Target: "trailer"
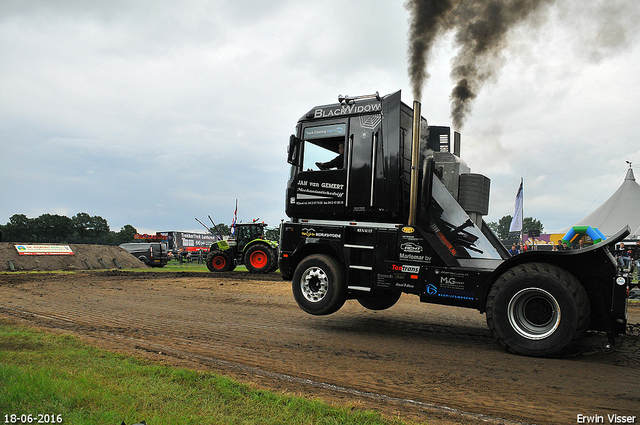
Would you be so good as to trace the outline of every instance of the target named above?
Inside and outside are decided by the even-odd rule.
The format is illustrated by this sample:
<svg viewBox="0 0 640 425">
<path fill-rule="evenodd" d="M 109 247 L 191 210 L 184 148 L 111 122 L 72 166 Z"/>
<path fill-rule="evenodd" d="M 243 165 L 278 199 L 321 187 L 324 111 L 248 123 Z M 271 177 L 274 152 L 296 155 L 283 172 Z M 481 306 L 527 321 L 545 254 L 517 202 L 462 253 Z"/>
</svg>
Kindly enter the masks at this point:
<svg viewBox="0 0 640 425">
<path fill-rule="evenodd" d="M 630 232 L 628 228 L 621 229 L 615 236 L 585 249 L 563 252 L 532 251 L 512 257 L 482 218 L 488 214 L 490 179 L 480 174 L 471 173 L 470 167 L 460 157 L 460 135 L 444 126 L 430 126 L 420 113 L 421 105 L 415 101 L 412 108 L 402 102 L 400 91 L 382 97 L 378 94 L 352 98 L 340 96 L 339 103 L 314 107 L 299 119 L 295 134 L 290 137 L 287 161 L 292 166 L 286 192 L 286 214 L 291 219 L 281 224 L 278 263 L 284 279 L 292 281 L 293 295 L 300 308 L 313 316 L 335 313 L 347 300 L 354 299 L 367 309 L 380 310 L 392 307 L 404 293 L 418 296 L 422 302 L 472 308 L 486 315 L 487 325 L 498 344 L 509 352 L 533 356 L 553 356 L 567 351 L 590 330 L 606 332 L 610 340 L 626 331 L 629 277 L 617 268 L 611 249 Z"/>
<path fill-rule="evenodd" d="M 220 237 L 210 234 L 206 234 L 193 232 L 173 231 L 165 231 L 161 232 L 157 232 L 157 236 L 166 240 L 170 251 L 177 252 L 195 252 L 202 251 L 206 253 L 211 245 L 220 239 Z"/>
</svg>

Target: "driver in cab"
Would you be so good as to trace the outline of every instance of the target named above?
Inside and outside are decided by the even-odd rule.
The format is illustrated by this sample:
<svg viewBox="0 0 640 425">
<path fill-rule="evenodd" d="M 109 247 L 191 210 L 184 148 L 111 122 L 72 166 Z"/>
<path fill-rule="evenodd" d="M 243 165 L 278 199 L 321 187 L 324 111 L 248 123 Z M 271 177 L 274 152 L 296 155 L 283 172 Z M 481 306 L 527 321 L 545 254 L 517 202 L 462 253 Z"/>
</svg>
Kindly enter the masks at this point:
<svg viewBox="0 0 640 425">
<path fill-rule="evenodd" d="M 339 154 L 333 159 L 327 162 L 315 162 L 316 166 L 321 170 L 328 170 L 332 168 L 341 169 L 343 168 L 344 158 L 344 143 L 340 143 L 338 146 L 338 150 Z"/>
</svg>

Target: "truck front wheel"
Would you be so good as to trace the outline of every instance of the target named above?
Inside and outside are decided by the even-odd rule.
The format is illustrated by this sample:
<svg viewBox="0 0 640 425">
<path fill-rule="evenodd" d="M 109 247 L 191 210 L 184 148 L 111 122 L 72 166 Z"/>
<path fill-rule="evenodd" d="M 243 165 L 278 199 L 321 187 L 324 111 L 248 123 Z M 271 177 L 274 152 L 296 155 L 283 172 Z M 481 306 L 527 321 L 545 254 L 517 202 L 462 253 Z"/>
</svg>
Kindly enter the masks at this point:
<svg viewBox="0 0 640 425">
<path fill-rule="evenodd" d="M 327 315 L 336 312 L 344 305 L 346 298 L 345 278 L 343 269 L 335 259 L 326 255 L 316 254 L 305 258 L 297 267 L 292 278 L 292 288 L 294 297 L 301 309 L 310 314 L 317 315 Z"/>
<path fill-rule="evenodd" d="M 584 336 L 589 325 L 590 313 L 590 303 L 585 289 L 572 274 L 556 266 L 543 263 L 527 263 L 510 269 L 497 279 L 487 298 L 486 313 L 487 324 L 495 340 L 506 350 L 517 354 L 535 356 L 551 356 L 568 348 Z"/>
<path fill-rule="evenodd" d="M 206 264 L 208 269 L 212 272 L 221 272 L 228 271 L 232 270 L 232 262 L 229 256 L 225 253 L 221 251 L 215 251 L 209 252 L 206 258 Z"/>
</svg>

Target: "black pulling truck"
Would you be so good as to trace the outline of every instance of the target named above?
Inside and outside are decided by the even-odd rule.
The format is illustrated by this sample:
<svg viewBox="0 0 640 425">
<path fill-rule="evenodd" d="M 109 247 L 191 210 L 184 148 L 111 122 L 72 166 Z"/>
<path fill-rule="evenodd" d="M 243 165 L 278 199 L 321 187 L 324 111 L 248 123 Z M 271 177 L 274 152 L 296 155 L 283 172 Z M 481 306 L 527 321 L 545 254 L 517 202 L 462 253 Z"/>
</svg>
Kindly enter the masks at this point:
<svg viewBox="0 0 640 425">
<path fill-rule="evenodd" d="M 453 149 L 449 127 L 429 126 L 420 113 L 420 103 L 414 102 L 413 109 L 401 101 L 401 92 L 383 96 L 339 97 L 339 103 L 315 107 L 302 117 L 289 141 L 288 158 L 291 170 L 286 192 L 286 213 L 291 219 L 281 224 L 279 267 L 285 280 L 292 280 L 293 294 L 300 308 L 313 315 L 331 314 L 341 308 L 347 299 L 355 299 L 367 309 L 380 310 L 392 307 L 403 293 L 414 294 L 423 302 L 472 308 L 486 314 L 487 324 L 499 345 L 510 352 L 534 356 L 556 355 L 568 349 L 589 330 L 605 331 L 610 339 L 626 330 L 629 277 L 619 272 L 610 250 L 629 233 L 628 227 L 606 241 L 585 249 L 563 252 L 532 251 L 512 257 L 483 220 L 488 211 L 490 180 L 483 175 L 471 173 L 466 163 L 459 158 L 460 136 L 454 132 Z"/>
</svg>

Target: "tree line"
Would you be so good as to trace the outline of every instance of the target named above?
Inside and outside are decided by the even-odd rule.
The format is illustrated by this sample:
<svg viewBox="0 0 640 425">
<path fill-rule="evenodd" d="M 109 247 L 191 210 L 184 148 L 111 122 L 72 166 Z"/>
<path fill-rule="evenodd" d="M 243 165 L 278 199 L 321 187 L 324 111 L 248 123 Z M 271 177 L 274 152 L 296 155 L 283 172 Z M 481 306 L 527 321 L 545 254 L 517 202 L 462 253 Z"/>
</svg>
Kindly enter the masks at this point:
<svg viewBox="0 0 640 425">
<path fill-rule="evenodd" d="M 498 222 L 490 222 L 486 224 L 492 229 L 499 239 L 504 240 L 508 239 L 510 235 L 509 231 L 512 219 L 512 215 L 507 215 L 500 218 Z M 540 220 L 538 220 L 532 217 L 525 217 L 523 220 L 523 233 L 527 234 L 529 230 L 537 230 L 541 233 L 543 233 L 544 227 Z"/>
<path fill-rule="evenodd" d="M 14 214 L 5 225 L 0 225 L 1 241 L 6 242 L 33 243 L 83 243 L 109 245 L 118 245 L 122 243 L 133 241 L 137 231 L 132 225 L 128 224 L 123 227 L 117 232 L 111 230 L 106 219 L 99 216 L 92 216 L 82 211 L 70 218 L 66 216 L 55 214 L 44 214 L 34 218 L 29 218 L 23 214 Z"/>
<path fill-rule="evenodd" d="M 82 211 L 70 218 L 66 216 L 54 214 L 44 214 L 34 218 L 29 218 L 23 214 L 14 214 L 5 225 L 0 225 L 0 241 L 7 242 L 34 243 L 83 243 L 113 245 L 134 241 L 134 235 L 139 232 L 129 223 L 116 232 L 111 230 L 106 219 L 99 216 L 92 216 Z M 509 228 L 512 219 L 512 215 L 505 215 L 497 222 L 491 222 L 487 224 L 501 240 L 509 239 Z M 544 227 L 540 221 L 532 217 L 525 217 L 523 221 L 523 231 L 526 235 L 528 230 L 537 230 L 543 233 Z M 216 228 L 210 228 L 211 233 L 226 236 L 231 235 L 230 226 L 219 222 Z M 279 236 L 278 228 L 267 230 L 267 239 L 278 240 Z"/>
</svg>

